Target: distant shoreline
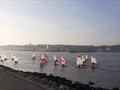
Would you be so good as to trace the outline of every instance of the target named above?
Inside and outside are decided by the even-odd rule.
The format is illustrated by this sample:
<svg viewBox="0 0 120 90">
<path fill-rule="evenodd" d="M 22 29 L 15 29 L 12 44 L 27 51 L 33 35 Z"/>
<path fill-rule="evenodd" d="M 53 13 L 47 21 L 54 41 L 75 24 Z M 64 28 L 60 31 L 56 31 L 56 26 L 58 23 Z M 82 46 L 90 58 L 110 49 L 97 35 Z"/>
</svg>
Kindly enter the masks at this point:
<svg viewBox="0 0 120 90">
<path fill-rule="evenodd" d="M 78 51 L 71 51 L 73 52 L 69 51 L 44 51 L 32 50 L 1 50 L 4 51 L 21 51 L 34 52 L 62 52 L 75 53 L 120 53 L 120 52 L 110 51 L 112 52 L 102 51 L 88 51 L 80 52 L 82 51 L 76 52 Z"/>
<path fill-rule="evenodd" d="M 105 46 L 88 46 L 74 45 L 7 45 L 3 46 L 0 46 L 0 50 L 15 51 L 35 51 L 50 52 L 65 52 L 76 53 L 79 52 L 77 53 L 82 52 L 120 52 L 120 45 Z"/>
<path fill-rule="evenodd" d="M 34 52 L 63 52 L 76 53 L 120 53 L 120 52 L 110 51 L 111 52 L 103 51 L 84 51 L 80 52 L 82 51 L 76 52 L 78 51 L 71 51 L 73 52 L 69 51 L 71 52 L 67 51 L 44 51 L 32 50 L 1 50 L 4 51 L 21 51 Z"/>
</svg>

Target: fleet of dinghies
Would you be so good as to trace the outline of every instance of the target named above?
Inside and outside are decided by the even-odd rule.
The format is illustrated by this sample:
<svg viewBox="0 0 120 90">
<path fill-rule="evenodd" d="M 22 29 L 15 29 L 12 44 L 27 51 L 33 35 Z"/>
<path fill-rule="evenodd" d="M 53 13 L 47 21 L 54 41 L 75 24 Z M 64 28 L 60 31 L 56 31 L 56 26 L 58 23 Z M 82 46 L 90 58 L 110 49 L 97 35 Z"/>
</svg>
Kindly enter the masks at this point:
<svg viewBox="0 0 120 90">
<path fill-rule="evenodd" d="M 79 67 L 85 66 L 89 66 L 90 64 L 92 68 L 95 68 L 97 64 L 97 61 L 95 57 L 91 56 L 90 59 L 88 58 L 87 53 L 84 57 L 84 55 L 79 55 L 77 56 L 76 67 L 81 68 Z"/>
<path fill-rule="evenodd" d="M 79 54 L 78 56 L 77 54 L 76 63 L 76 67 L 79 68 L 83 67 L 84 66 L 92 66 L 90 67 L 95 68 L 97 64 L 97 62 L 96 58 L 92 56 L 89 58 L 87 54 L 85 55 Z M 62 55 L 59 60 L 56 56 L 57 55 L 53 55 L 53 60 L 54 64 L 53 62 L 54 66 L 61 65 L 62 67 L 66 67 L 66 61 L 64 57 Z M 41 54 L 39 57 L 39 62 L 40 64 L 44 64 L 48 62 L 48 58 L 47 54 Z M 2 55 L 1 57 L 0 55 L 0 61 L 2 62 L 4 62 L 9 59 L 7 57 L 6 55 Z M 18 63 L 18 59 L 15 55 L 11 55 L 11 60 L 14 61 L 15 65 L 16 64 Z M 35 60 L 36 58 L 36 57 L 35 53 L 32 53 L 32 59 Z"/>
<path fill-rule="evenodd" d="M 0 57 L 0 61 L 3 62 L 7 61 L 8 59 L 6 55 L 1 55 Z M 12 55 L 11 56 L 11 60 L 14 61 L 15 64 L 18 63 L 18 58 L 16 56 Z"/>
</svg>

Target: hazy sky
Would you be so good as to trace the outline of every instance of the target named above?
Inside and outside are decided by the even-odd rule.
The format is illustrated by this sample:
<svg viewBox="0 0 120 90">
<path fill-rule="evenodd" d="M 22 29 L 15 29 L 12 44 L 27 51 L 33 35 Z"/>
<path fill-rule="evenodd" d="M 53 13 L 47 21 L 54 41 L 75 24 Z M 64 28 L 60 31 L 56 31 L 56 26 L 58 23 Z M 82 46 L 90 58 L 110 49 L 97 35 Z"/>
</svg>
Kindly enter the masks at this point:
<svg viewBox="0 0 120 90">
<path fill-rule="evenodd" d="M 120 0 L 60 0 L 9 0 L 0 0 L 0 13 L 1 17 L 0 19 L 1 23 L 0 32 L 0 40 L 2 44 L 26 44 L 30 43 L 35 44 L 67 44 L 88 45 L 103 45 L 120 44 Z"/>
</svg>

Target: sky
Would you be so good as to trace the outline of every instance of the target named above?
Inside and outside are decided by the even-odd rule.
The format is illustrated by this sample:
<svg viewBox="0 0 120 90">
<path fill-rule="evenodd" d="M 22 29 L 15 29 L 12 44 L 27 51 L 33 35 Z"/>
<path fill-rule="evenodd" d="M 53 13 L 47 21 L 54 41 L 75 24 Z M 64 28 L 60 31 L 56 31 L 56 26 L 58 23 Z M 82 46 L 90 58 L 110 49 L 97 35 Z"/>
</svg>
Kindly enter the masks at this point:
<svg viewBox="0 0 120 90">
<path fill-rule="evenodd" d="M 67 44 L 74 45 L 109 45 L 120 44 L 120 0 L 0 0 L 0 43 L 3 45 L 22 45 L 30 43 L 35 44 L 64 44 L 69 45 Z"/>
</svg>

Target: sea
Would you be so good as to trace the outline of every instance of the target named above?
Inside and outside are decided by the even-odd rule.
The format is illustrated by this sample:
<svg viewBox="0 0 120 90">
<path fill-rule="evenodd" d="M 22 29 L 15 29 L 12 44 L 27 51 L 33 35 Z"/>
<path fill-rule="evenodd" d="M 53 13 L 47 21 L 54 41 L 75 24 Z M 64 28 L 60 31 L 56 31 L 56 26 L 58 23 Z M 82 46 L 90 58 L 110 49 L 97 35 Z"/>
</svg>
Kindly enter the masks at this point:
<svg viewBox="0 0 120 90">
<path fill-rule="evenodd" d="M 27 71 L 32 72 L 46 73 L 49 74 L 47 75 L 52 74 L 56 76 L 64 77 L 73 81 L 73 82 L 78 81 L 82 83 L 86 84 L 89 82 L 93 82 L 95 83 L 94 87 L 99 87 L 108 88 L 110 89 L 116 87 L 120 88 L 120 53 L 104 52 L 88 52 L 82 53 L 81 51 L 81 54 L 85 55 L 87 54 L 89 59 L 91 56 L 95 56 L 97 60 L 97 65 L 95 69 L 92 69 L 90 65 L 84 67 L 78 68 L 76 68 L 76 57 L 78 54 L 79 53 L 61 52 L 34 52 L 36 56 L 36 59 L 34 60 L 32 60 L 32 51 L 1 51 L 0 55 L 6 55 L 8 60 L 4 62 L 0 62 L 0 64 L 5 66 L 10 67 L 16 70 L 19 70 L 27 72 Z M 53 55 L 57 55 L 56 56 L 59 62 L 62 55 L 65 59 L 66 61 L 66 67 L 61 67 L 61 65 L 54 66 L 53 57 Z M 48 58 L 48 63 L 44 64 L 45 65 L 40 65 L 39 56 L 42 54 L 47 54 Z M 15 64 L 14 61 L 11 60 L 11 55 L 15 55 L 18 59 L 18 64 Z"/>
</svg>

